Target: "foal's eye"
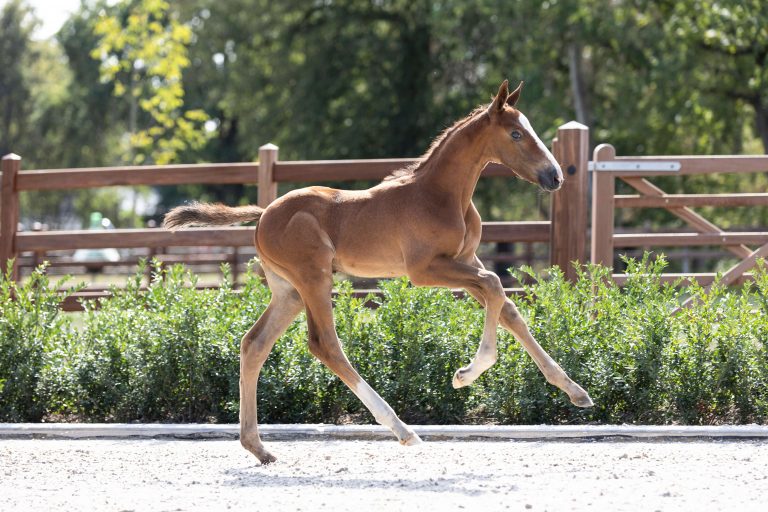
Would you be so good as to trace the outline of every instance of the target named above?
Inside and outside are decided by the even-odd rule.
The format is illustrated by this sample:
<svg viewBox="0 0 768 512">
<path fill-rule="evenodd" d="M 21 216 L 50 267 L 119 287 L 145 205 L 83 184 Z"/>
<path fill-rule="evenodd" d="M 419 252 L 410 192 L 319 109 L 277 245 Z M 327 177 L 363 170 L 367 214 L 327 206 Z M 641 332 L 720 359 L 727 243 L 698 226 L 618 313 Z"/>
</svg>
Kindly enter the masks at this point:
<svg viewBox="0 0 768 512">
<path fill-rule="evenodd" d="M 522 133 L 516 130 L 511 132 L 511 137 L 516 141 L 521 139 L 522 137 Z"/>
</svg>

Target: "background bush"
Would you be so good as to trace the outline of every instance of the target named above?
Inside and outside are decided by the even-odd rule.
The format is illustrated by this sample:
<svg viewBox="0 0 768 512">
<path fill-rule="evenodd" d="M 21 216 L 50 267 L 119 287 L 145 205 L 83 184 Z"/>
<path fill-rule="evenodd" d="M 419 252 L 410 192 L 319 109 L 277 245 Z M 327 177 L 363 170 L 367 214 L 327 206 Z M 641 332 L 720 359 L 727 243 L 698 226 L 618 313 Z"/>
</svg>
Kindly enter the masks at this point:
<svg viewBox="0 0 768 512">
<path fill-rule="evenodd" d="M 608 281 L 609 270 L 596 266 L 581 267 L 577 284 L 568 283 L 556 267 L 543 276 L 524 269 L 535 280 L 516 301 L 537 340 L 593 398 L 596 407 L 581 410 L 571 405 L 566 395 L 547 383 L 531 359 L 509 334 L 499 329 L 499 362 L 471 386 L 456 391 L 450 386 L 453 372 L 471 360 L 481 335 L 484 312 L 472 299 L 455 299 L 449 290 L 413 288 L 404 279 L 381 282 L 383 297 L 354 298 L 349 285 L 341 282 L 335 306 L 337 329 L 351 362 L 406 422 L 419 423 L 671 423 L 700 424 L 764 422 L 768 421 L 768 273 L 761 262 L 754 283 L 735 290 L 716 286 L 709 294 L 696 284 L 682 290 L 659 282 L 664 259 L 627 260 L 629 279 L 623 288 Z M 239 341 L 267 305 L 271 293 L 250 270 L 242 289 L 234 291 L 228 278 L 219 290 L 194 290 L 196 277 L 179 265 L 166 270 L 157 267 L 148 291 L 139 290 L 144 268 L 97 307 L 88 301 L 82 314 L 60 314 L 59 297 L 41 267 L 23 285 L 0 279 L 0 420 L 160 421 L 237 422 Z M 307 352 L 305 321 L 301 315 L 276 345 L 263 370 L 259 385 L 259 416 L 263 422 L 373 422 L 373 418 L 342 383 Z M 695 297 L 694 306 L 672 314 L 687 296 Z M 365 306 L 373 300 L 378 308 Z"/>
<path fill-rule="evenodd" d="M 40 421 L 51 411 L 67 407 L 60 399 L 73 387 L 70 363 L 73 359 L 70 330 L 71 320 L 65 315 L 60 314 L 59 305 L 61 298 L 55 290 L 66 282 L 52 285 L 45 274 L 45 267 L 40 267 L 32 273 L 28 281 L 21 285 L 11 281 L 9 273 L 0 278 L 0 421 Z M 72 287 L 64 295 L 69 295 L 80 287 Z"/>
</svg>

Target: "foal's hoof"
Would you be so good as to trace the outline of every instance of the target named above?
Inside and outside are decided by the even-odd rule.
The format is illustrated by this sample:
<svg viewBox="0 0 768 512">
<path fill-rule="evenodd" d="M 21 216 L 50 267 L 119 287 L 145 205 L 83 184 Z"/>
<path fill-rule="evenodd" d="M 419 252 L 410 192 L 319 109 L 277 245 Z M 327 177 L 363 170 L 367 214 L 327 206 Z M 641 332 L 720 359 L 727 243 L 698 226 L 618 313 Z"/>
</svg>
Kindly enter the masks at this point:
<svg viewBox="0 0 768 512">
<path fill-rule="evenodd" d="M 400 440 L 400 444 L 404 445 L 405 446 L 414 446 L 422 444 L 423 442 L 419 436 L 414 432 L 410 434 L 410 436 L 404 439 Z"/>
<path fill-rule="evenodd" d="M 262 448 L 258 449 L 246 447 L 251 453 L 257 457 L 263 467 L 274 462 L 278 459 L 264 449 Z"/>
<path fill-rule="evenodd" d="M 246 441 L 245 442 L 241 441 L 242 446 L 247 450 L 257 457 L 262 465 L 267 465 L 276 461 L 277 459 L 262 446 L 264 445 L 258 444 L 250 443 Z"/>
<path fill-rule="evenodd" d="M 463 368 L 456 371 L 453 377 L 452 382 L 453 389 L 458 389 L 470 385 L 472 382 L 467 375 L 468 371 Z"/>
<path fill-rule="evenodd" d="M 578 407 L 585 408 L 595 406 L 592 400 L 585 391 L 584 395 L 571 398 L 571 402 Z"/>
<path fill-rule="evenodd" d="M 272 463 L 278 460 L 274 456 L 265 450 L 263 450 L 259 453 L 254 453 L 261 463 L 263 465 L 267 465 Z"/>
</svg>

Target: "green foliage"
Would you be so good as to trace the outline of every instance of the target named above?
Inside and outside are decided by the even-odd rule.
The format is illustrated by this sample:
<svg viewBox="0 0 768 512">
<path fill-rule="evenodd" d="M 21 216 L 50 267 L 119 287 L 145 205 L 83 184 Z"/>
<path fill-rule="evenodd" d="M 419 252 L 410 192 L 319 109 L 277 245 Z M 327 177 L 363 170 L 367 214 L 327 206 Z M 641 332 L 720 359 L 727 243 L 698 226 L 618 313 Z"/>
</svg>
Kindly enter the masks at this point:
<svg viewBox="0 0 768 512">
<path fill-rule="evenodd" d="M 247 279 L 249 283 L 238 296 L 232 289 L 227 267 L 222 287 L 216 290 L 195 290 L 196 278 L 179 265 L 167 270 L 155 267 L 152 281 L 146 293 L 140 290 L 144 268 L 140 268 L 124 289 L 114 288 L 112 298 L 102 301 L 100 309 L 87 308 L 82 319 L 84 326 L 79 332 L 80 354 L 72 366 L 80 391 L 72 405 L 77 412 L 91 419 L 122 421 L 137 419 L 148 421 L 235 421 L 236 409 L 232 403 L 238 392 L 239 338 L 256 319 L 267 299 L 268 290 L 256 284 L 256 278 L 249 272 Z"/>
<path fill-rule="evenodd" d="M 53 41 L 31 42 L 32 19 L 23 1 L 15 0 L 3 7 L 1 47 L 0 149 L 22 155 L 24 169 L 114 165 L 126 161 L 233 162 L 255 160 L 258 147 L 269 141 L 279 145 L 282 160 L 397 157 L 418 156 L 443 128 L 489 97 L 503 78 L 527 80 L 521 104 L 544 141 L 551 140 L 558 125 L 575 118 L 591 127 L 592 143 L 610 142 L 623 154 L 760 153 L 768 149 L 768 49 L 768 3 L 758 0 L 651 2 L 558 1 L 434 0 L 340 0 L 329 2 L 250 0 L 136 0 L 116 2 L 89 0 L 71 15 Z M 513 179 L 481 180 L 475 199 L 486 220 L 546 219 L 547 203 L 532 187 Z M 256 188 L 238 185 L 163 187 L 161 209 L 191 198 L 237 204 L 255 201 Z M 23 216 L 50 224 L 93 201 L 67 199 L 72 193 L 54 191 L 32 196 L 23 203 Z M 742 174 L 724 179 L 686 178 L 687 193 L 764 190 L 766 180 Z M 756 223 L 752 210 L 712 211 L 715 224 L 745 227 Z M 664 214 L 649 214 L 623 210 L 621 220 L 634 226 L 671 220 Z M 764 226 L 768 211 L 762 208 L 758 217 Z M 215 132 L 204 131 L 206 115 Z M 133 133 L 134 153 L 125 150 Z"/>
<path fill-rule="evenodd" d="M 406 421 L 416 423 L 630 423 L 663 424 L 765 423 L 768 419 L 768 271 L 762 262 L 755 271 L 755 283 L 736 290 L 716 286 L 709 292 L 696 285 L 681 290 L 659 279 L 666 262 L 646 257 L 642 261 L 626 260 L 629 278 L 622 288 L 608 280 L 609 270 L 594 265 L 579 269 L 579 281 L 570 284 L 556 267 L 543 276 L 525 268 L 532 281 L 517 301 L 534 337 L 572 377 L 589 391 L 596 405 L 590 409 L 579 409 L 545 380 L 529 356 L 508 333 L 499 331 L 499 362 L 468 388 L 452 389 L 452 373 L 471 359 L 481 336 L 484 312 L 472 299 L 457 299 L 447 290 L 414 288 L 404 279 L 382 282 L 383 297 L 355 298 L 349 284 L 341 283 L 335 302 L 336 327 L 347 354 L 360 373 Z M 125 287 L 113 289 L 113 296 L 77 315 L 59 315 L 56 291 L 41 268 L 22 286 L 3 278 L 0 285 L 0 421 L 38 421 L 62 416 L 87 421 L 238 421 L 239 340 L 265 308 L 271 294 L 254 273 L 248 271 L 243 289 L 233 291 L 228 276 L 220 290 L 194 290 L 196 278 L 182 267 L 155 268 L 150 288 L 141 290 L 143 265 Z M 299 317 L 276 345 L 264 366 L 259 383 L 259 416 L 263 422 L 373 422 L 356 397 L 308 352 L 306 323 Z M 675 313 L 683 298 L 694 297 L 692 306 Z"/>
<path fill-rule="evenodd" d="M 513 411 L 502 421 L 525 422 L 568 422 L 591 421 L 611 423 L 705 423 L 765 421 L 768 410 L 768 382 L 765 377 L 766 309 L 757 308 L 755 288 L 747 286 L 738 291 L 716 286 L 710 293 L 695 285 L 682 292 L 672 284 L 662 284 L 660 275 L 666 263 L 662 257 L 652 262 L 647 255 L 642 261 L 626 260 L 628 279 L 624 287 L 618 287 L 608 280 L 609 270 L 593 266 L 580 270 L 578 283 L 571 284 L 555 269 L 546 280 L 530 285 L 520 308 L 528 318 L 532 334 L 575 380 L 588 389 L 597 406 L 588 410 L 576 410 L 568 404 L 566 397 L 538 379 L 528 359 L 522 361 L 531 371 L 502 407 Z M 694 297 L 694 305 L 675 314 L 684 292 Z M 757 290 L 765 288 L 766 268 L 760 265 L 756 279 Z"/>
<path fill-rule="evenodd" d="M 0 421 L 40 421 L 48 413 L 66 405 L 66 395 L 73 388 L 68 366 L 72 324 L 69 316 L 60 314 L 59 305 L 62 296 L 56 290 L 66 282 L 50 283 L 45 273 L 45 267 L 39 267 L 23 285 L 10 280 L 10 273 L 0 278 Z M 64 296 L 74 293 L 83 286 L 79 285 L 68 289 Z"/>
<path fill-rule="evenodd" d="M 483 312 L 475 303 L 467 300 L 457 301 L 449 290 L 410 287 L 405 279 L 381 282 L 383 298 L 354 299 L 351 295 L 351 285 L 344 286 L 336 300 L 337 329 L 351 360 L 355 362 L 361 374 L 390 404 L 405 421 L 420 423 L 460 422 L 472 407 L 475 401 L 468 390 L 455 391 L 450 384 L 454 370 L 468 362 L 476 349 L 475 343 L 482 334 Z M 378 303 L 378 308 L 373 312 L 364 305 L 368 299 Z"/>
<path fill-rule="evenodd" d="M 15 104 L 14 109 L 26 109 L 26 129 L 21 138 L 11 137 L 0 130 L 2 154 L 12 150 L 22 156 L 22 169 L 31 169 L 114 165 L 120 161 L 119 139 L 126 127 L 121 121 L 127 112 L 111 95 L 111 84 L 102 84 L 99 79 L 99 63 L 90 57 L 89 53 L 97 42 L 93 27 L 98 17 L 89 12 L 78 12 L 66 21 L 55 39 L 29 42 L 30 50 L 25 59 L 16 61 L 15 66 L 23 66 L 23 78 L 31 96 L 27 105 L 11 95 L 5 96 Z M 47 224 L 54 229 L 86 221 L 93 210 L 102 211 L 120 227 L 134 227 L 136 214 L 131 210 L 121 210 L 117 189 L 83 189 L 70 191 L 40 191 L 23 192 L 20 197 L 22 221 L 28 226 L 34 221 Z M 0 40 L 11 36 L 12 32 L 3 30 L 0 34 Z M 97 10 L 102 7 L 101 3 L 93 3 L 92 8 Z"/>
</svg>

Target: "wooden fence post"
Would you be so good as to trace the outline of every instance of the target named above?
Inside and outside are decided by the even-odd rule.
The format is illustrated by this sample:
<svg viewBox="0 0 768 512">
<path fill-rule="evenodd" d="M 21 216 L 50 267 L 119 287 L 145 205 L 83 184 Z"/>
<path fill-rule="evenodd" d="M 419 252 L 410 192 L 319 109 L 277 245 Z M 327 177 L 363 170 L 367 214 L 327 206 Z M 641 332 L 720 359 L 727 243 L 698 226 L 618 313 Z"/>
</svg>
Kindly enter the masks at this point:
<svg viewBox="0 0 768 512">
<path fill-rule="evenodd" d="M 585 125 L 572 121 L 559 127 L 553 147 L 553 152 L 563 171 L 564 181 L 562 188 L 553 194 L 551 205 L 551 239 L 550 264 L 559 266 L 569 280 L 576 281 L 576 273 L 571 262 L 585 263 L 586 257 L 587 217 L 587 194 L 589 151 L 589 129 Z"/>
<path fill-rule="evenodd" d="M 259 147 L 258 189 L 258 206 L 265 208 L 273 201 L 277 198 L 277 184 L 274 180 L 274 165 L 278 158 L 278 147 L 273 144 L 269 143 Z"/>
<path fill-rule="evenodd" d="M 614 247 L 613 238 L 614 234 L 615 184 L 615 175 L 608 171 L 595 171 L 593 173 L 592 202 L 592 229 L 591 262 L 613 268 L 613 257 Z M 608 144 L 601 144 L 595 148 L 593 160 L 595 163 L 613 160 L 615 159 L 615 148 Z"/>
<path fill-rule="evenodd" d="M 0 188 L 0 270 L 4 273 L 8 271 L 7 265 L 10 258 L 16 259 L 15 241 L 19 217 L 19 196 L 16 186 L 16 179 L 21 163 L 21 157 L 15 154 L 9 154 L 2 157 L 1 167 L 2 171 L 2 184 Z M 18 265 L 15 260 L 10 270 L 11 280 L 18 280 Z"/>
</svg>

